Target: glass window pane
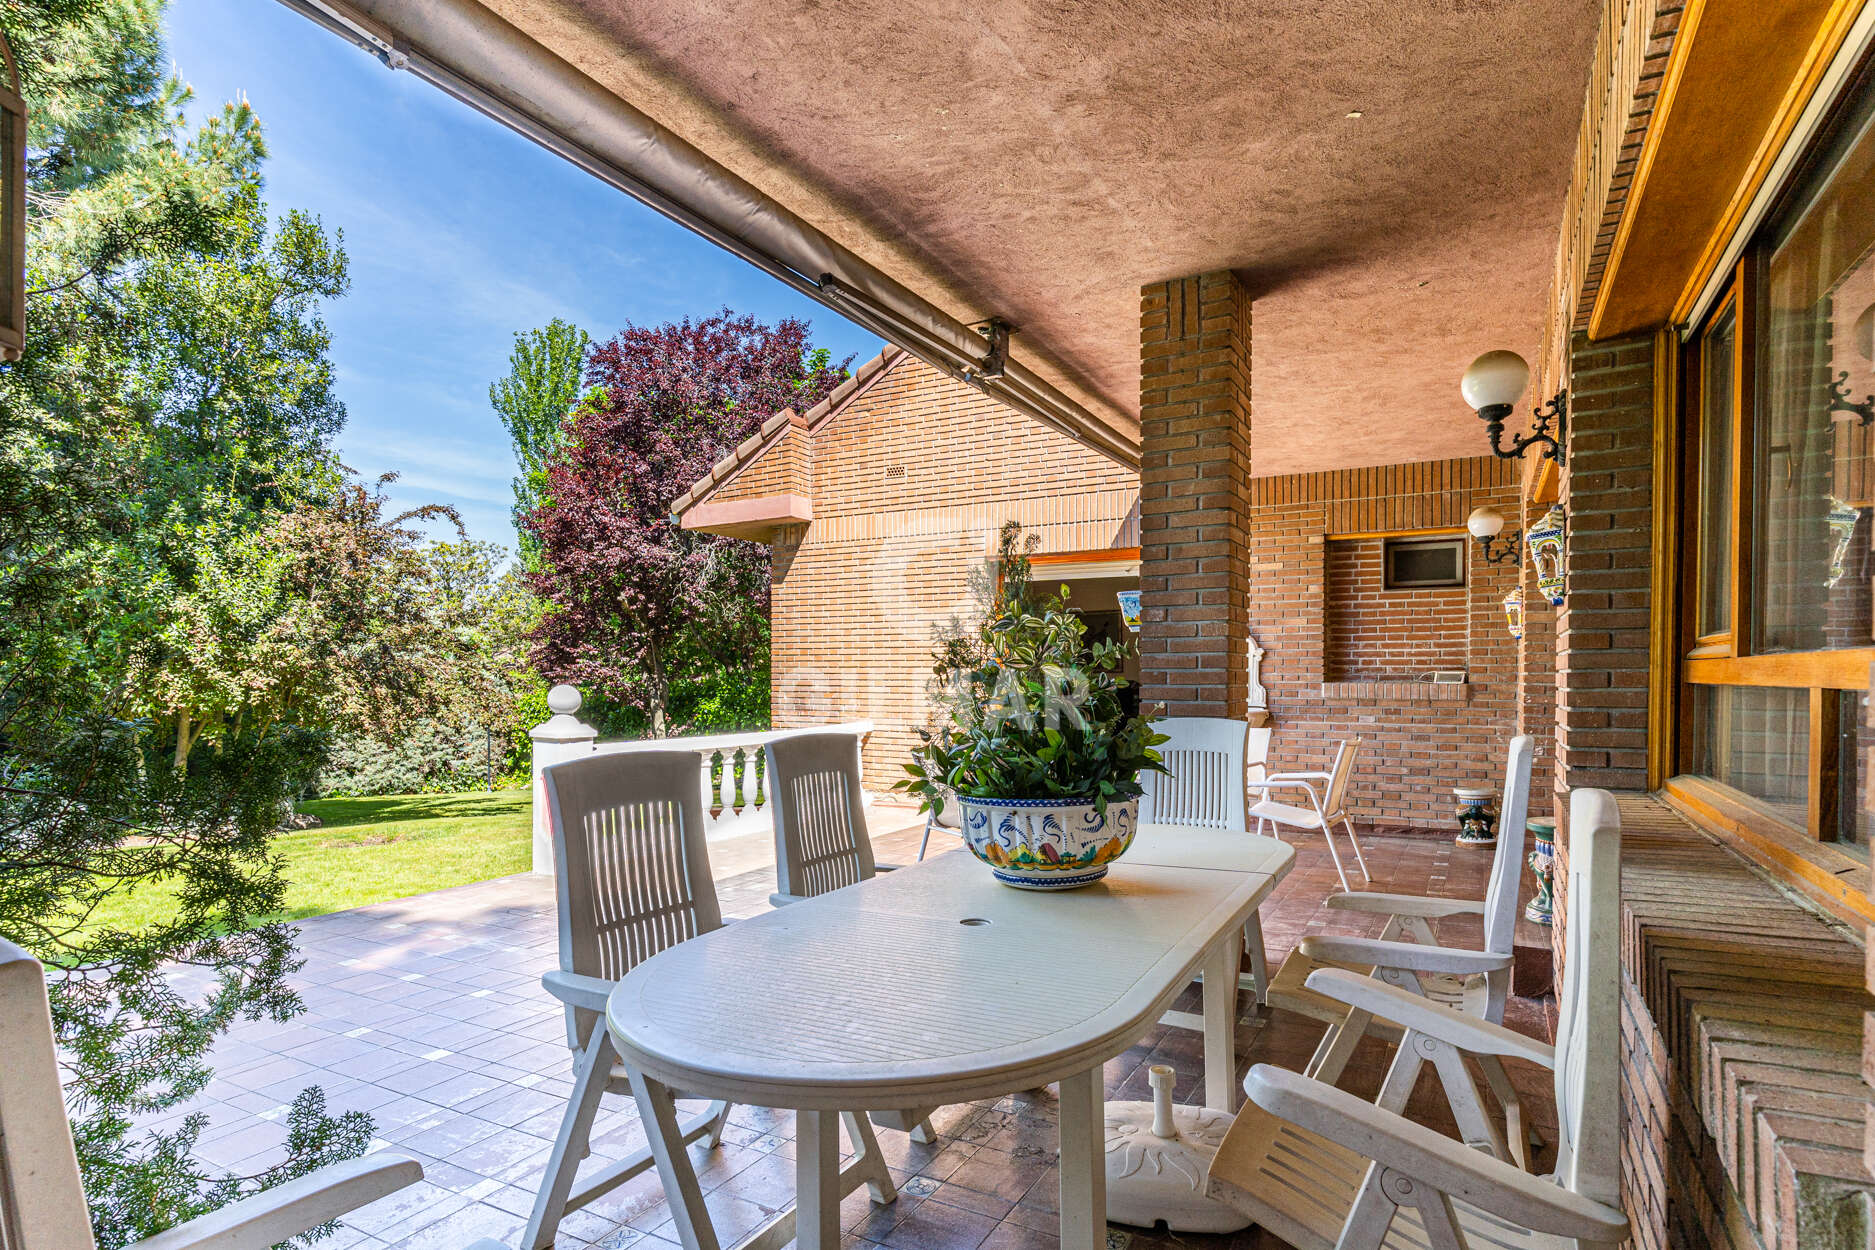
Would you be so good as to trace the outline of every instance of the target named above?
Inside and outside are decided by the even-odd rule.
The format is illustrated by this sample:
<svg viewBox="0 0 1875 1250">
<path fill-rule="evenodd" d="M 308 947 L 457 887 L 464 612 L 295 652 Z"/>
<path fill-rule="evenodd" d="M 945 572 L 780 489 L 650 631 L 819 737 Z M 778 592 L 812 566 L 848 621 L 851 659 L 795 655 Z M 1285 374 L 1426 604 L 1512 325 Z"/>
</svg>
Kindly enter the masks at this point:
<svg viewBox="0 0 1875 1250">
<path fill-rule="evenodd" d="M 1701 368 L 1698 494 L 1698 585 L 1696 631 L 1701 636 L 1723 633 L 1730 628 L 1732 456 L 1735 421 L 1734 388 L 1733 384 L 1736 343 L 1736 318 L 1730 309 L 1704 335 L 1700 353 Z"/>
<path fill-rule="evenodd" d="M 1736 686 L 1691 686 L 1693 705 L 1693 740 L 1688 772 L 1712 779 L 1755 798 L 1772 807 L 1780 817 L 1801 828 L 1808 824 L 1807 798 L 1809 695 L 1808 690 Z"/>
<path fill-rule="evenodd" d="M 1847 130 L 1795 201 L 1796 208 L 1776 224 L 1764 275 L 1757 363 L 1758 399 L 1754 431 L 1754 522 L 1753 643 L 1759 652 L 1810 651 L 1870 645 L 1870 433 L 1852 413 L 1831 410 L 1832 391 L 1858 402 L 1875 391 L 1875 138 L 1867 118 Z"/>
</svg>

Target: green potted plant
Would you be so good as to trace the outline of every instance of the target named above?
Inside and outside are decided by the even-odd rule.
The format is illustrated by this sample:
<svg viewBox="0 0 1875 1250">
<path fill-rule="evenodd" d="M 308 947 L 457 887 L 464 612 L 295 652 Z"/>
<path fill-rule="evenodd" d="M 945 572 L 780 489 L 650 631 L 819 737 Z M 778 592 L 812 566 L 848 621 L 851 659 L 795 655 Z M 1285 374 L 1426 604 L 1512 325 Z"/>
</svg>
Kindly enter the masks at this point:
<svg viewBox="0 0 1875 1250">
<path fill-rule="evenodd" d="M 1006 884 L 1029 889 L 1068 889 L 1092 884 L 1128 848 L 1136 831 L 1141 772 L 1165 770 L 1153 746 L 1166 740 L 1153 732 L 1145 716 L 1126 712 L 1119 694 L 1128 684 L 1121 671 L 1132 643 L 1086 640 L 1086 623 L 1069 609 L 1068 592 L 1038 596 L 1032 591 L 1018 527 L 1011 525 L 1002 534 L 999 582 L 981 625 L 971 633 L 942 640 L 934 670 L 941 687 L 937 725 L 920 733 L 923 740 L 898 787 L 920 796 L 924 809 L 935 812 L 953 795 L 961 814 L 964 843 Z"/>
</svg>

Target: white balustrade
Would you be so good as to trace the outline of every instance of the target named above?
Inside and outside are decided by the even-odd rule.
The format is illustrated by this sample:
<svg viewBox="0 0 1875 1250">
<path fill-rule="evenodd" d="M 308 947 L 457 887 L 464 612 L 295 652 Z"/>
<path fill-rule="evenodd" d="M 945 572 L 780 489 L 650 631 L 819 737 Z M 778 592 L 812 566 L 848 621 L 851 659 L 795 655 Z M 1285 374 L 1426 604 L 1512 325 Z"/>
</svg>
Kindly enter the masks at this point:
<svg viewBox="0 0 1875 1250">
<path fill-rule="evenodd" d="M 533 871 L 552 873 L 553 861 L 542 771 L 553 764 L 598 753 L 688 749 L 702 757 L 701 780 L 704 808 L 709 814 L 706 838 L 712 841 L 772 829 L 765 786 L 764 745 L 778 739 L 809 732 L 840 732 L 854 734 L 863 742 L 874 726 L 867 720 L 813 727 L 731 734 L 600 742 L 597 730 L 577 718 L 582 699 L 578 689 L 564 684 L 553 687 L 547 699 L 553 717 L 529 732 L 533 743 Z"/>
</svg>

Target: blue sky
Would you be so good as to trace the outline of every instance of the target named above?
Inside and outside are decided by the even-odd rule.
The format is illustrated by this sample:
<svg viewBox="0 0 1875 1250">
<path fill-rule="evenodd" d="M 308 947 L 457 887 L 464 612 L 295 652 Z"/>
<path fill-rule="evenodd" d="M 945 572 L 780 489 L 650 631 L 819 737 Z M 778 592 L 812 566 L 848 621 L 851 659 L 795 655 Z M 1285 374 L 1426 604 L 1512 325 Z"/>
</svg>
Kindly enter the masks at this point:
<svg viewBox="0 0 1875 1250">
<path fill-rule="evenodd" d="M 169 54 L 203 110 L 245 93 L 262 121 L 270 150 L 266 194 L 274 212 L 299 207 L 344 233 L 352 291 L 325 309 L 348 422 L 338 446 L 347 464 L 366 475 L 397 471 L 396 503 L 448 502 L 460 510 L 472 537 L 513 548 L 509 506 L 514 462 L 506 433 L 486 401 L 489 384 L 504 373 L 513 333 L 562 316 L 604 339 L 622 327 L 711 314 L 725 305 L 770 321 L 794 315 L 811 321 L 817 343 L 862 361 L 878 351 L 880 340 L 409 75 L 392 71 L 278 4 L 257 0 L 170 0 Z"/>
</svg>

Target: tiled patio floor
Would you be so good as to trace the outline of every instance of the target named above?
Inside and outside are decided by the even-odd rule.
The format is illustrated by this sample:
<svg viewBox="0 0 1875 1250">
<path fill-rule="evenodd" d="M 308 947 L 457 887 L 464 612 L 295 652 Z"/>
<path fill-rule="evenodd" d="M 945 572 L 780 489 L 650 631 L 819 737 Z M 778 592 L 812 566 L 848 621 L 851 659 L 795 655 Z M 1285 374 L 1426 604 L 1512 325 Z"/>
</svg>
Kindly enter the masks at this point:
<svg viewBox="0 0 1875 1250">
<path fill-rule="evenodd" d="M 279 1151 L 285 1106 L 306 1084 L 323 1085 L 331 1109 L 368 1111 L 383 1145 L 419 1157 L 427 1180 L 355 1213 L 324 1246 L 456 1250 L 482 1235 L 516 1242 L 572 1081 L 562 1014 L 537 981 L 555 962 L 554 900 L 550 880 L 518 876 L 301 922 L 300 944 L 307 965 L 295 979 L 309 1010 L 289 1025 L 241 1024 L 218 1050 L 216 1078 L 198 1105 L 212 1117 L 200 1147 L 213 1162 L 247 1173 Z M 902 1191 L 895 1205 L 871 1208 L 863 1189 L 846 1203 L 847 1244 L 913 1250 L 1048 1250 L 1056 1244 L 1053 1091 L 1032 1091 L 995 1102 L 945 1108 L 933 1117 L 941 1140 L 928 1148 L 888 1130 L 879 1134 Z M 722 1148 L 698 1163 L 718 1233 L 728 1244 L 791 1200 L 793 1147 L 789 1114 L 738 1106 Z M 1481 897 L 1489 852 L 1430 837 L 1371 835 L 1366 843 L 1375 888 Z M 558 1246 L 667 1250 L 677 1244 L 656 1177 L 650 1173 L 565 1221 Z M 1376 920 L 1328 913 L 1318 905 L 1335 883 L 1325 850 L 1315 841 L 1299 844 L 1297 867 L 1263 911 L 1273 966 L 1306 932 L 1377 932 Z M 1108 1098 L 1146 1099 L 1146 1065 L 1169 1062 L 1179 1071 L 1179 1099 L 1195 1100 L 1203 1077 L 1199 1035 L 1161 1026 L 1106 1068 Z M 766 909 L 774 871 L 765 838 L 712 847 L 724 914 L 742 918 Z M 1239 1062 L 1304 1066 L 1320 1026 L 1280 1012 L 1264 1012 L 1239 1024 Z M 608 1099 L 594 1133 L 594 1164 L 643 1145 L 630 1100 Z M 1115 1228 L 1113 1241 L 1141 1250 L 1169 1245 L 1263 1247 L 1281 1244 L 1264 1234 L 1177 1237 Z M 914 857 L 920 826 L 883 832 L 898 821 L 880 811 L 879 858 L 891 862 Z M 1351 1069 L 1350 1087 L 1372 1095 L 1385 1062 L 1385 1048 L 1369 1041 Z M 1548 1037 L 1550 1000 L 1513 1000 L 1509 1024 Z M 1541 1127 L 1553 1115 L 1546 1073 L 1514 1072 Z M 1436 1089 L 1423 1084 L 1414 1111 L 1434 1124 L 1443 1118 Z M 916 969 L 905 969 L 906 992 L 916 992 Z M 1450 939 L 1477 941 L 1455 927 Z"/>
</svg>

